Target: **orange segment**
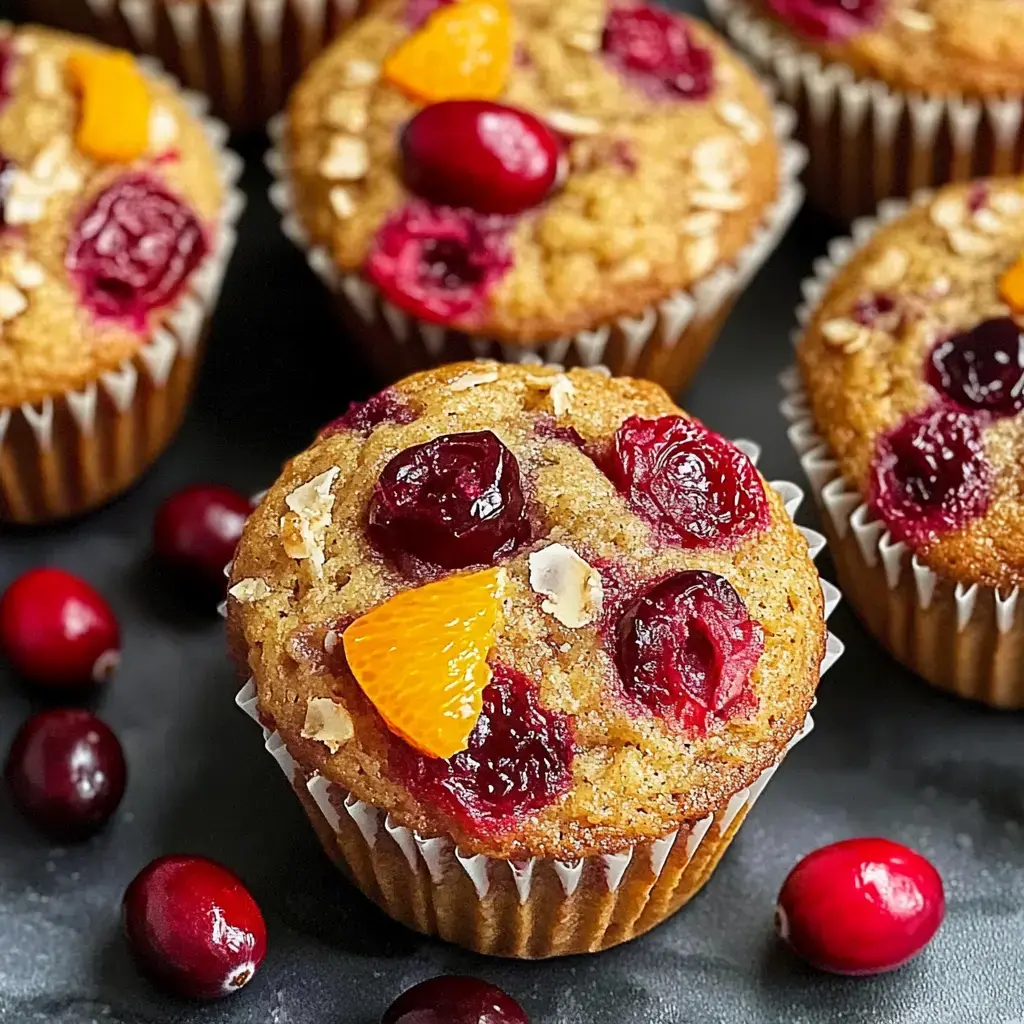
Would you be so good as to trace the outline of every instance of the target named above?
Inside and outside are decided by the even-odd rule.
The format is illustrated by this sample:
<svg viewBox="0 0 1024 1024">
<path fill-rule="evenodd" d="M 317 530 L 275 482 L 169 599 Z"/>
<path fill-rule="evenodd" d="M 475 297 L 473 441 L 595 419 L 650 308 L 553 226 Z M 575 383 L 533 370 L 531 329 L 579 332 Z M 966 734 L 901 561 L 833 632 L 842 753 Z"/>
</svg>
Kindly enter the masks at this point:
<svg viewBox="0 0 1024 1024">
<path fill-rule="evenodd" d="M 439 9 L 430 17 L 424 27 L 404 41 L 384 62 L 384 75 L 390 82 L 414 99 L 427 103 L 453 99 L 494 99 L 502 93 L 512 64 L 513 46 L 511 17 L 506 0 L 464 0 Z"/>
<path fill-rule="evenodd" d="M 77 51 L 68 58 L 68 68 L 81 93 L 81 113 L 76 138 L 77 147 L 84 153 L 101 161 L 127 163 L 144 154 L 148 150 L 151 107 L 151 96 L 144 77 L 129 54 L 121 52 L 104 52 Z"/>
<path fill-rule="evenodd" d="M 999 290 L 1001 298 L 1008 304 L 1013 312 L 1018 313 L 1024 312 L 1024 257 L 1020 257 L 1001 277 L 999 283 Z"/>
<path fill-rule="evenodd" d="M 354 621 L 343 633 L 344 652 L 355 679 L 393 732 L 427 755 L 445 759 L 465 749 L 482 708 L 482 693 L 492 676 L 486 660 L 500 624 L 505 574 L 500 568 L 453 576 L 400 594 Z"/>
</svg>

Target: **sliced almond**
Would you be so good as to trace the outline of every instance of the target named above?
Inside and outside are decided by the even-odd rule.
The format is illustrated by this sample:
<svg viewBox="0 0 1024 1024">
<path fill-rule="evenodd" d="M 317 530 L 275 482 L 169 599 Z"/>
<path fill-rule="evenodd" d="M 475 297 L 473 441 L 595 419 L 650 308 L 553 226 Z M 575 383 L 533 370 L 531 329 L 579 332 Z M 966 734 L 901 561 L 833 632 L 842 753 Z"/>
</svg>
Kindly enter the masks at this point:
<svg viewBox="0 0 1024 1024">
<path fill-rule="evenodd" d="M 301 737 L 323 743 L 333 755 L 354 737 L 354 723 L 344 706 L 330 698 L 310 698 L 307 703 L 307 710 L 301 733 Z"/>
<path fill-rule="evenodd" d="M 734 138 L 727 134 L 720 134 L 702 140 L 695 145 L 691 153 L 691 161 L 696 171 L 718 171 L 727 173 L 731 172 L 735 161 L 740 154 L 740 150 Z"/>
<path fill-rule="evenodd" d="M 750 145 L 756 144 L 763 138 L 765 130 L 761 123 L 757 120 L 745 106 L 738 101 L 729 99 L 720 101 L 716 106 L 716 111 L 721 120 L 736 130 L 742 140 Z"/>
<path fill-rule="evenodd" d="M 890 245 L 881 255 L 878 259 L 867 267 L 865 271 L 865 280 L 869 287 L 877 290 L 893 287 L 903 280 L 909 267 L 909 257 L 905 250 Z"/>
<path fill-rule="evenodd" d="M 315 577 L 321 578 L 325 559 L 323 545 L 326 533 L 332 521 L 332 512 L 335 501 L 331 488 L 340 470 L 337 466 L 332 468 L 297 488 L 284 500 L 291 511 L 281 518 L 281 538 L 286 554 L 298 560 L 310 560 Z"/>
<path fill-rule="evenodd" d="M 717 231 L 723 220 L 721 213 L 714 210 L 706 210 L 686 216 L 680 223 L 680 229 L 683 234 L 698 238 L 712 234 Z"/>
<path fill-rule="evenodd" d="M 163 152 L 174 146 L 178 140 L 180 133 L 179 124 L 172 110 L 163 104 L 157 103 L 151 108 L 149 123 L 149 147 L 151 151 L 158 153 Z"/>
<path fill-rule="evenodd" d="M 1024 212 L 1024 195 L 1019 192 L 1010 190 L 993 191 L 988 198 L 988 205 L 997 212 L 1005 216 L 1016 216 Z"/>
<path fill-rule="evenodd" d="M 24 293 L 16 287 L 8 282 L 0 282 L 0 322 L 8 322 L 21 315 L 28 308 L 28 301 Z"/>
<path fill-rule="evenodd" d="M 17 287 L 27 291 L 31 291 L 41 286 L 46 281 L 46 274 L 42 265 L 19 252 L 12 252 L 9 257 L 7 263 L 9 272 L 13 282 Z"/>
<path fill-rule="evenodd" d="M 973 214 L 970 221 L 971 227 L 985 234 L 997 235 L 1003 232 L 1006 227 L 1005 221 L 992 209 L 982 208 Z"/>
<path fill-rule="evenodd" d="M 329 200 L 332 210 L 338 218 L 343 220 L 351 218 L 357 210 L 356 202 L 348 188 L 339 185 L 332 188 L 329 194 Z"/>
<path fill-rule="evenodd" d="M 897 12 L 896 18 L 903 26 L 912 31 L 921 33 L 932 32 L 935 28 L 935 21 L 933 17 L 922 11 L 911 8 L 906 8 Z"/>
<path fill-rule="evenodd" d="M 369 154 L 367 145 L 363 140 L 352 136 L 338 135 L 331 139 L 326 153 L 319 166 L 320 173 L 330 181 L 356 181 L 364 177 L 369 169 Z"/>
<path fill-rule="evenodd" d="M 245 578 L 229 589 L 228 594 L 242 603 L 250 603 L 263 599 L 271 593 L 270 588 L 262 578 Z"/>
<path fill-rule="evenodd" d="M 573 399 L 576 394 L 576 389 L 570 378 L 564 374 L 558 374 L 551 385 L 549 394 L 556 417 L 561 417 L 570 411 Z"/>
<path fill-rule="evenodd" d="M 690 197 L 691 205 L 698 209 L 711 210 L 721 212 L 729 212 L 741 210 L 747 205 L 747 198 L 738 192 L 699 190 L 695 190 Z"/>
<path fill-rule="evenodd" d="M 635 281 L 648 277 L 652 269 L 650 261 L 640 256 L 633 256 L 628 258 L 615 269 L 613 275 L 615 280 L 624 282 Z"/>
<path fill-rule="evenodd" d="M 934 201 L 929 210 L 930 219 L 937 226 L 948 231 L 964 224 L 966 220 L 968 211 L 966 203 L 962 195 L 955 193 L 943 196 Z"/>
<path fill-rule="evenodd" d="M 694 278 L 702 277 L 710 271 L 718 261 L 719 251 L 717 240 L 712 236 L 706 236 L 693 239 L 686 247 L 685 252 L 686 260 L 691 273 Z"/>
<path fill-rule="evenodd" d="M 329 98 L 324 110 L 324 119 L 328 126 L 356 134 L 362 133 L 366 129 L 368 122 L 368 110 L 365 98 L 357 94 L 349 93 L 337 93 Z"/>
<path fill-rule="evenodd" d="M 865 327 L 848 318 L 834 318 L 824 322 L 821 326 L 821 333 L 827 344 L 841 350 L 848 355 L 865 348 L 870 333 Z"/>
<path fill-rule="evenodd" d="M 562 109 L 554 109 L 547 112 L 546 119 L 550 126 L 560 133 L 570 137 L 578 137 L 596 135 L 603 129 L 600 122 L 594 118 L 576 114 Z"/>
<path fill-rule="evenodd" d="M 601 43 L 601 38 L 599 33 L 586 31 L 577 31 L 568 36 L 566 39 L 567 44 L 572 48 L 588 53 L 595 53 L 600 49 Z"/>
<path fill-rule="evenodd" d="M 991 240 L 966 228 L 953 228 L 947 232 L 947 240 L 951 249 L 960 256 L 983 256 L 992 253 L 992 244 Z"/>
<path fill-rule="evenodd" d="M 599 572 L 569 547 L 555 543 L 529 555 L 530 585 L 535 592 L 545 596 L 542 609 L 570 628 L 578 628 L 594 621 L 600 613 L 603 603 L 603 586 Z"/>
<path fill-rule="evenodd" d="M 365 86 L 376 82 L 380 76 L 380 69 L 379 65 L 367 60 L 356 59 L 348 62 L 344 67 L 343 74 L 345 84 L 351 86 Z"/>
<path fill-rule="evenodd" d="M 33 72 L 33 84 L 38 95 L 42 98 L 52 98 L 58 95 L 62 88 L 62 78 L 59 66 L 55 60 L 41 55 L 35 61 Z"/>
<path fill-rule="evenodd" d="M 497 370 L 481 370 L 479 371 L 470 371 L 457 378 L 449 384 L 449 390 L 457 392 L 466 391 L 478 386 L 496 381 L 499 375 Z"/>
</svg>

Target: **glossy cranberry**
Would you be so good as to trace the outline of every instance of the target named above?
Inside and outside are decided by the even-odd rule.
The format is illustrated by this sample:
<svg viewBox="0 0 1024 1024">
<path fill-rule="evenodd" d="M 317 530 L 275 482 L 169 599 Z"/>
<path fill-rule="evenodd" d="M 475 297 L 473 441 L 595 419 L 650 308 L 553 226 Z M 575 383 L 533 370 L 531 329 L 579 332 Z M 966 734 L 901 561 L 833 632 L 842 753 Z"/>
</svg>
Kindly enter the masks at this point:
<svg viewBox="0 0 1024 1024">
<path fill-rule="evenodd" d="M 884 15 L 887 7 L 887 0 L 767 0 L 769 6 L 781 19 L 798 32 L 812 39 L 837 42 L 848 39 L 877 25 Z"/>
<path fill-rule="evenodd" d="M 556 800 L 570 788 L 574 743 L 574 726 L 569 716 L 541 707 L 535 686 L 527 677 L 504 665 L 495 666 L 492 681 L 484 691 L 482 712 L 471 735 L 467 749 L 446 760 L 426 756 L 403 744 L 394 746 L 394 765 L 406 777 L 408 786 L 447 811 L 475 834 L 494 834 L 509 830 L 524 818 Z"/>
<path fill-rule="evenodd" d="M 930 384 L 962 408 L 990 413 L 996 416 L 1012 416 L 1024 409 L 1024 331 L 1011 317 L 1001 317 L 983 321 L 971 329 L 940 341 L 932 350 L 926 369 L 927 378 Z"/>
<path fill-rule="evenodd" d="M 872 472 L 871 503 L 894 537 L 917 547 L 927 544 L 939 533 L 960 528 L 972 519 L 985 514 L 989 502 L 992 471 L 985 455 L 981 427 L 975 418 L 957 410 L 937 406 L 910 417 L 878 440 Z"/>
<path fill-rule="evenodd" d="M 475 978 L 458 976 L 445 976 L 427 980 L 406 991 L 393 1002 L 381 1019 L 381 1024 L 529 1024 L 526 1014 L 518 1003 L 496 986 Z"/>
<path fill-rule="evenodd" d="M 418 563 L 443 569 L 456 569 L 491 562 L 510 553 L 529 536 L 518 462 L 506 446 L 490 430 L 440 436 L 427 443 L 408 448 L 393 457 L 380 474 L 369 501 L 368 528 L 370 539 L 381 552 L 410 571 L 415 571 Z"/>
<path fill-rule="evenodd" d="M 126 765 L 121 745 L 112 730 L 91 712 L 75 709 L 52 709 L 38 713 L 24 723 L 14 740 L 5 765 L 5 778 L 14 803 L 29 821 L 51 838 L 65 840 L 86 838 L 104 826 L 120 804 L 126 786 Z"/>
<path fill-rule="evenodd" d="M 180 490 L 165 500 L 158 510 L 154 521 L 153 536 L 154 551 L 163 562 L 197 582 L 219 587 L 223 585 L 223 569 L 231 560 L 246 521 L 252 509 L 249 499 L 229 488 L 216 485 L 193 485 Z"/>
<path fill-rule="evenodd" d="M 405 17 L 406 23 L 410 29 L 418 29 L 427 21 L 429 17 L 442 8 L 448 6 L 453 0 L 406 0 Z"/>
<path fill-rule="evenodd" d="M 402 396 L 392 388 L 386 388 L 363 401 L 352 402 L 344 414 L 321 429 L 319 436 L 325 437 L 348 430 L 355 431 L 368 436 L 378 426 L 386 422 L 405 424 L 415 421 L 416 415 Z"/>
<path fill-rule="evenodd" d="M 747 456 L 720 436 L 695 421 L 668 415 L 654 420 L 629 417 L 616 432 L 611 450 L 601 461 L 602 467 L 639 516 L 648 521 L 665 541 L 685 547 L 729 546 L 769 524 L 768 506 L 761 480 Z"/>
<path fill-rule="evenodd" d="M 938 872 L 923 856 L 900 844 L 881 838 L 852 839 L 822 847 L 801 860 L 786 879 L 778 899 L 776 923 L 779 934 L 799 956 L 821 970 L 844 975 L 870 975 L 898 968 L 922 951 L 941 926 L 945 910 L 943 886 Z"/>
<path fill-rule="evenodd" d="M 82 303 L 98 318 L 118 321 L 139 331 L 146 328 L 150 311 L 172 303 L 181 293 L 189 277 L 210 250 L 205 232 L 195 212 L 158 180 L 145 174 L 133 173 L 118 178 L 92 201 L 74 227 L 66 253 L 65 264 L 79 291 Z"/>
<path fill-rule="evenodd" d="M 52 687 L 86 687 L 108 680 L 118 666 L 120 658 L 120 629 L 113 612 L 103 597 L 85 581 L 61 569 L 43 568 L 26 572 L 11 584 L 0 600 L 0 649 L 18 673 L 33 682 Z"/>
<path fill-rule="evenodd" d="M 123 899 L 123 925 L 133 955 L 142 970 L 173 994 L 191 998 L 213 999 L 232 994 L 249 982 L 262 962 L 266 952 L 266 927 L 259 907 L 241 881 L 227 869 L 213 861 L 197 856 L 165 856 L 150 863 L 131 883 Z"/>
<path fill-rule="evenodd" d="M 499 218 L 482 216 L 470 210 L 438 207 L 416 200 L 395 213 L 379 229 L 366 264 L 366 273 L 387 299 L 418 318 L 434 322 L 472 326 L 485 313 L 490 292 L 512 265 L 507 222 Z"/>
<path fill-rule="evenodd" d="M 541 202 L 550 191 L 557 177 L 560 149 L 559 140 L 543 121 L 524 110 L 485 100 L 453 100 L 425 106 L 409 121 L 401 135 L 400 146 L 403 176 L 409 189 L 433 203 L 471 209 L 484 214 L 517 214 Z"/>
<path fill-rule="evenodd" d="M 608 61 L 624 75 L 657 98 L 697 100 L 707 97 L 714 87 L 713 58 L 710 50 L 695 41 L 685 21 L 680 17 L 660 8 L 643 4 L 616 6 L 608 13 L 602 42 L 602 49 Z"/>
</svg>

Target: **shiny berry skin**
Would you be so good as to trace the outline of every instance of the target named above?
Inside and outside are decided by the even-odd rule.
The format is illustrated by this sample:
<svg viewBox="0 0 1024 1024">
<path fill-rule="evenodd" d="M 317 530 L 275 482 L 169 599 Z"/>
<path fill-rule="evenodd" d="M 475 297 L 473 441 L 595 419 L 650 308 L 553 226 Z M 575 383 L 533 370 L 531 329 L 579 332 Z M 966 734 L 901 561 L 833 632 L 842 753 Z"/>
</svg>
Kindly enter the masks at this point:
<svg viewBox="0 0 1024 1024">
<path fill-rule="evenodd" d="M 322 438 L 349 430 L 368 435 L 378 426 L 387 422 L 402 424 L 413 422 L 416 418 L 415 412 L 409 407 L 404 398 L 392 388 L 386 388 L 363 401 L 352 402 L 344 414 L 321 428 L 318 436 Z"/>
<path fill-rule="evenodd" d="M 928 544 L 937 534 L 961 528 L 971 520 L 984 514 L 989 504 L 992 469 L 985 455 L 981 426 L 973 416 L 940 405 L 910 417 L 878 439 L 872 471 L 870 494 L 871 505 L 883 520 L 894 538 L 918 547 Z"/>
<path fill-rule="evenodd" d="M 990 413 L 995 416 L 1012 416 L 1024 409 L 1024 331 L 1011 317 L 1000 317 L 983 321 L 971 329 L 954 335 L 939 342 L 931 352 L 926 368 L 926 377 L 931 385 L 963 409 Z"/>
<path fill-rule="evenodd" d="M 946 911 L 942 880 L 934 867 L 923 856 L 900 844 L 883 838 L 856 838 L 822 847 L 801 860 L 788 876 L 779 894 L 775 923 L 781 938 L 803 959 L 823 971 L 845 975 L 869 975 L 896 969 L 920 953 L 938 931 Z"/>
<path fill-rule="evenodd" d="M 424 981 L 407 990 L 394 1001 L 382 1017 L 381 1024 L 530 1024 L 525 1012 L 517 1002 L 497 987 L 476 978 L 461 976 L 443 976 Z"/>
<path fill-rule="evenodd" d="M 767 0 L 769 8 L 793 29 L 814 40 L 837 42 L 843 41 L 870 29 L 879 23 L 884 16 L 889 5 L 885 0 Z"/>
<path fill-rule="evenodd" d="M 123 899 L 123 925 L 132 954 L 142 970 L 171 993 L 188 998 L 214 999 L 233 994 L 250 981 L 265 957 L 267 941 L 265 923 L 259 907 L 241 881 L 227 869 L 213 861 L 199 856 L 165 856 L 150 863 L 131 883 Z"/>
<path fill-rule="evenodd" d="M 616 433 L 611 450 L 600 461 L 601 466 L 638 515 L 645 519 L 666 542 L 689 548 L 732 546 L 769 523 L 769 512 L 762 482 L 749 458 L 735 446 L 697 422 L 671 415 L 652 420 L 628 417 Z"/>
<path fill-rule="evenodd" d="M 414 575 L 422 566 L 449 570 L 493 562 L 509 554 L 530 536 L 518 463 L 512 452 L 490 431 L 444 435 L 396 454 L 382 470 L 369 501 L 368 535 L 379 551 Z"/>
<path fill-rule="evenodd" d="M 407 188 L 434 204 L 470 208 L 482 214 L 517 214 L 543 201 L 555 183 L 561 150 L 557 137 L 539 118 L 524 110 L 485 100 L 453 100 L 425 106 L 407 124 L 400 138 L 401 168 Z"/>
<path fill-rule="evenodd" d="M 153 544 L 156 555 L 166 564 L 190 579 L 211 587 L 222 587 L 225 567 L 231 560 L 251 508 L 250 500 L 229 488 L 216 485 L 193 485 L 180 490 L 165 500 L 157 511 L 153 529 Z"/>
<path fill-rule="evenodd" d="M 61 569 L 42 568 L 28 571 L 13 582 L 0 599 L 0 650 L 17 672 L 32 682 L 49 687 L 88 687 L 108 680 L 120 662 L 120 628 L 112 610 L 103 597 L 85 581 Z"/>
<path fill-rule="evenodd" d="M 70 840 L 87 838 L 105 825 L 121 802 L 126 786 L 126 765 L 121 745 L 113 731 L 91 712 L 77 709 L 51 709 L 40 712 L 26 721 L 15 737 L 5 765 L 5 779 L 14 803 L 26 818 L 42 832 L 53 839 Z"/>
</svg>

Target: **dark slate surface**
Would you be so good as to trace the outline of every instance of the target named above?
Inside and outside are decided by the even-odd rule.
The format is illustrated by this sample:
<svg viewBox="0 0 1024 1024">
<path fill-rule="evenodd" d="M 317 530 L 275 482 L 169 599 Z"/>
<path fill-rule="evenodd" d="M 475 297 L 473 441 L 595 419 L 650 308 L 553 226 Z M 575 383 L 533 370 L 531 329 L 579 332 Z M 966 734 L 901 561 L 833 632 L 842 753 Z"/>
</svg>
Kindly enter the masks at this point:
<svg viewBox="0 0 1024 1024">
<path fill-rule="evenodd" d="M 374 1024 L 387 1002 L 408 984 L 440 972 L 473 972 L 501 984 L 520 999 L 536 1024 L 948 1024 L 1024 1021 L 1024 879 L 1021 718 L 964 706 L 932 691 L 889 660 L 842 607 L 831 622 L 849 649 L 821 690 L 816 731 L 790 755 L 704 892 L 683 913 L 642 940 L 599 956 L 536 964 L 489 961 L 419 937 L 392 923 L 344 882 L 323 856 L 280 772 L 262 748 L 258 731 L 231 703 L 236 684 L 224 657 L 221 624 L 211 610 L 182 601 L 147 558 L 149 525 L 160 499 L 186 482 L 213 480 L 256 491 L 274 477 L 277 466 L 369 384 L 343 348 L 314 279 L 275 226 L 255 148 L 246 182 L 252 201 L 229 275 L 196 405 L 177 444 L 133 494 L 82 522 L 50 530 L 0 535 L 0 587 L 31 566 L 48 562 L 82 574 L 110 597 L 127 637 L 123 668 L 98 707 L 124 741 L 132 776 L 121 815 L 106 834 L 81 847 L 51 847 L 31 833 L 0 796 L 0 1023 L 5 1024 Z M 850 982 L 817 975 L 796 963 L 771 939 L 772 902 L 784 876 L 799 857 L 822 843 L 857 834 L 883 834 L 912 844 L 932 858 L 947 881 L 948 921 L 925 956 L 894 976 Z M 131 878 L 151 857 L 170 852 L 199 852 L 225 861 L 248 882 L 268 917 L 271 953 L 255 981 L 239 997 L 208 1007 L 171 1001 L 136 978 L 117 929 L 120 895 Z M 766 447 L 761 468 L 771 478 L 800 476 L 786 440 L 775 376 L 789 358 L 787 337 L 800 280 L 828 237 L 823 226 L 805 216 L 741 302 L 703 375 L 686 398 L 688 408 L 728 435 L 754 437 Z M 0 749 L 35 705 L 31 694 L 0 668 Z"/>
</svg>

